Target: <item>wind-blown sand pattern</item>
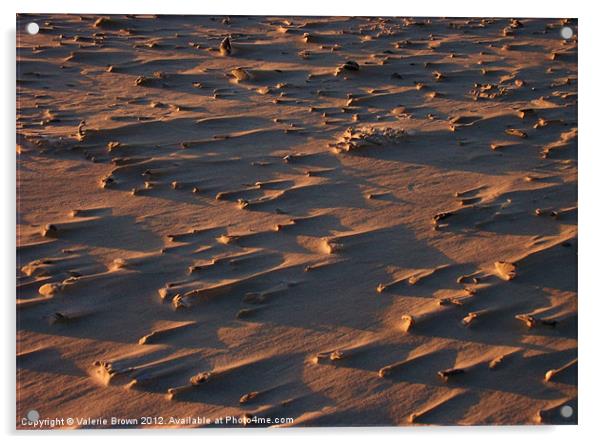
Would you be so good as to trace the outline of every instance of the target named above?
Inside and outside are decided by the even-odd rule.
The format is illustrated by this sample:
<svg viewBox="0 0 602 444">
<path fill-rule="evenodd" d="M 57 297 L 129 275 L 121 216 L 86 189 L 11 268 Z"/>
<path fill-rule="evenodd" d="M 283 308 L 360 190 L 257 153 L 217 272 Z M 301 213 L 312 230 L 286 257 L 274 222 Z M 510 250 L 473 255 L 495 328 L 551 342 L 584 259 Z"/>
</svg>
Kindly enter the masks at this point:
<svg viewBox="0 0 602 444">
<path fill-rule="evenodd" d="M 576 20 L 377 18 L 23 15 L 18 17 L 17 70 L 18 228 L 17 251 L 17 427 L 32 408 L 44 417 L 125 418 L 162 417 L 164 422 L 134 427 L 194 427 L 198 424 L 168 423 L 169 418 L 206 417 L 271 418 L 275 426 L 575 423 L 577 405 L 577 40 L 559 37 L 564 24 L 577 30 Z M 40 23 L 40 34 L 31 36 L 22 31 L 31 19 Z M 560 410 L 568 404 L 576 413 L 565 419 Z"/>
</svg>

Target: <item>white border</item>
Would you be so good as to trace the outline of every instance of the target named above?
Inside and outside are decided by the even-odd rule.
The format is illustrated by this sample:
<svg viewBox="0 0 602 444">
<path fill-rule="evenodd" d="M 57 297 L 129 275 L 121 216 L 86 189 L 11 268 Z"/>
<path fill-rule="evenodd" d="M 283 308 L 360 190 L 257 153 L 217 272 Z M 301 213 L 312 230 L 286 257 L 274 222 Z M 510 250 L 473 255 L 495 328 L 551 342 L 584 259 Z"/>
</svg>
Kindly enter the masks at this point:
<svg viewBox="0 0 602 444">
<path fill-rule="evenodd" d="M 94 13 L 139 13 L 241 15 L 367 15 L 475 17 L 502 16 L 529 17 L 577 17 L 579 21 L 579 209 L 579 361 L 579 426 L 547 427 L 482 427 L 333 429 L 245 430 L 114 431 L 74 433 L 62 432 L 43 433 L 20 432 L 21 438 L 42 440 L 89 439 L 93 442 L 140 437 L 151 442 L 162 442 L 177 433 L 178 439 L 262 441 L 273 439 L 297 442 L 317 439 L 363 441 L 375 434 L 379 441 L 417 440 L 421 443 L 478 442 L 496 443 L 527 439 L 554 442 L 573 440 L 576 432 L 580 438 L 592 438 L 596 432 L 600 407 L 601 362 L 598 326 L 602 312 L 599 276 L 602 250 L 600 240 L 602 213 L 599 209 L 600 203 L 601 151 L 602 103 L 600 95 L 602 88 L 601 53 L 599 49 L 602 16 L 594 10 L 593 2 L 502 0 L 497 2 L 439 1 L 412 2 L 373 0 L 359 3 L 352 0 L 302 0 L 294 3 L 281 0 L 243 0 L 180 2 L 161 0 L 132 1 L 122 0 L 84 1 L 54 0 L 47 2 L 21 0 L 13 5 L 2 2 L 2 90 L 3 104 L 1 108 L 2 136 L 3 143 L 1 147 L 2 182 L 1 193 L 3 214 L 0 220 L 3 238 L 1 263 L 4 307 L 2 331 L 5 335 L 2 371 L 3 395 L 0 404 L 1 430 L 10 440 L 14 439 L 15 397 L 15 308 L 14 304 L 15 266 L 15 12 Z"/>
<path fill-rule="evenodd" d="M 135 1 L 113 0 L 98 2 L 80 2 L 65 0 L 46 2 L 27 0 L 21 0 L 17 7 L 19 12 L 56 13 L 93 13 L 184 14 L 245 15 L 360 15 L 378 16 L 383 15 L 397 16 L 466 17 L 510 16 L 523 17 L 580 17 L 579 11 L 587 9 L 574 2 L 550 0 L 546 1 L 505 0 L 498 2 L 466 1 L 459 0 L 449 1 L 434 0 L 419 2 L 398 2 L 382 0 L 372 0 L 364 2 L 349 0 L 303 0 L 295 2 L 289 2 L 282 0 L 267 0 L 245 1 L 240 0 L 181 2 L 158 0 Z"/>
</svg>

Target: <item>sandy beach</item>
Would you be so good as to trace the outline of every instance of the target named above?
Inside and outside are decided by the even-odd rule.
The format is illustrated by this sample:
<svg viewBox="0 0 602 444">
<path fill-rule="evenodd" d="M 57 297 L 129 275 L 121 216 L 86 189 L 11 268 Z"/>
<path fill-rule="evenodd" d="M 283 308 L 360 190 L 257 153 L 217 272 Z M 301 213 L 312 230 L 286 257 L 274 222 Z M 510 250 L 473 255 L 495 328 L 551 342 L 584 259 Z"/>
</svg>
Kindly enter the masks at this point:
<svg viewBox="0 0 602 444">
<path fill-rule="evenodd" d="M 57 427 L 203 427 L 388 426 L 577 423 L 577 21 L 565 19 L 508 19 L 320 17 L 19 15 L 17 19 L 17 428 L 52 428 L 23 422 L 32 409 L 43 418 L 75 418 Z M 27 35 L 25 25 L 33 20 L 40 25 L 39 35 Z M 560 37 L 564 25 L 576 32 L 570 39 Z"/>
</svg>

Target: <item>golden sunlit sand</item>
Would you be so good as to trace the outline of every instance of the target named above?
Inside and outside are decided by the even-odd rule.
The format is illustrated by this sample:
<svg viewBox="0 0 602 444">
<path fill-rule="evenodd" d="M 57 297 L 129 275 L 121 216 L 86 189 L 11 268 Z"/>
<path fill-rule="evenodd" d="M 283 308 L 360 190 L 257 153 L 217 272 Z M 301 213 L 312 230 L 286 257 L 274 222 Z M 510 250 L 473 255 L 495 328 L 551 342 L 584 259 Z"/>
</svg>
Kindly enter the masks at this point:
<svg viewBox="0 0 602 444">
<path fill-rule="evenodd" d="M 293 418 L 284 426 L 575 423 L 577 404 L 577 41 L 559 36 L 563 25 L 577 30 L 576 19 L 450 19 L 404 18 L 19 15 L 17 27 L 17 313 L 17 427 L 32 408 L 45 417 L 121 418 L 162 417 L 164 422 L 128 425 L 175 427 L 242 425 L 191 423 L 184 418 Z M 24 27 L 34 19 L 41 27 L 38 35 L 27 35 Z M 569 404 L 576 412 L 567 419 L 560 410 Z"/>
</svg>

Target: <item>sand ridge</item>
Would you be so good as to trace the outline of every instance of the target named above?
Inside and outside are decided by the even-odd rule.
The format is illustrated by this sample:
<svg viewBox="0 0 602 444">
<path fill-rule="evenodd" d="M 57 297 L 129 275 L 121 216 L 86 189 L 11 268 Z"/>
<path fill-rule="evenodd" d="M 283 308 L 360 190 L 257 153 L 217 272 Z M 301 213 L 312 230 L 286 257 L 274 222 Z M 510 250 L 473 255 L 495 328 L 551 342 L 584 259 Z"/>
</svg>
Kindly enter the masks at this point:
<svg viewBox="0 0 602 444">
<path fill-rule="evenodd" d="M 578 26 L 575 19 L 446 19 L 428 18 L 19 15 L 17 28 L 34 19 L 42 27 L 35 37 L 19 31 L 17 45 L 17 310 L 17 423 L 33 407 L 43 416 L 180 416 L 292 417 L 286 426 L 575 423 L 559 414 L 563 405 L 577 406 L 577 39 L 560 39 L 560 26 Z"/>
</svg>

